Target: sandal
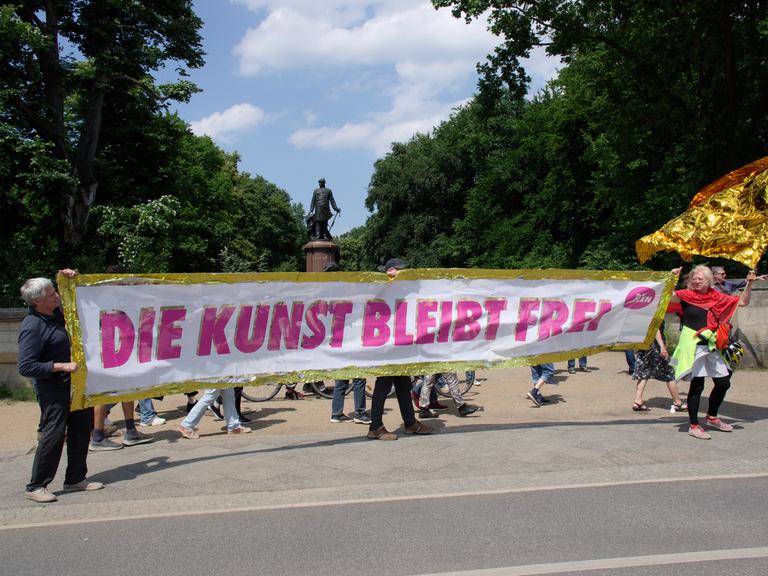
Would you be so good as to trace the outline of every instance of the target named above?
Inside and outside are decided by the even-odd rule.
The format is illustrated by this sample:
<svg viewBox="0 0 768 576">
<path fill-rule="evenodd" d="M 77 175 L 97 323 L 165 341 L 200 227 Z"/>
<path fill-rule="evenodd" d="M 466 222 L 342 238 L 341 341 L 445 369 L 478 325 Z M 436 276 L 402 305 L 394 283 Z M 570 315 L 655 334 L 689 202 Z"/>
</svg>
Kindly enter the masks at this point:
<svg viewBox="0 0 768 576">
<path fill-rule="evenodd" d="M 679 404 L 673 403 L 670 412 L 674 413 L 677 412 L 687 412 L 688 408 L 688 407 L 687 403 L 681 401 Z"/>
<path fill-rule="evenodd" d="M 644 404 L 638 404 L 637 402 L 633 402 L 632 409 L 633 411 L 640 412 L 648 412 L 651 410 Z"/>
</svg>

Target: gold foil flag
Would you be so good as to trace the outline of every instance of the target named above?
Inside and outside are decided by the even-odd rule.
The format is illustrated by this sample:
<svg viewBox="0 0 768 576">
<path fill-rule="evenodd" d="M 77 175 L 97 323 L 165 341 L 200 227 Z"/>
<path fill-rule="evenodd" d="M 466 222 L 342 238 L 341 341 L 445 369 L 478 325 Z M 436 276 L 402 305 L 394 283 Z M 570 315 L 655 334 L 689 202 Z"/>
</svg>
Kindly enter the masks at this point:
<svg viewBox="0 0 768 576">
<path fill-rule="evenodd" d="M 684 260 L 690 261 L 694 255 L 728 258 L 744 264 L 752 269 L 756 267 L 768 243 L 768 156 L 731 172 L 705 187 L 695 195 L 686 211 L 668 222 L 659 230 L 636 241 L 636 251 L 641 265 L 659 251 L 677 251 Z"/>
</svg>

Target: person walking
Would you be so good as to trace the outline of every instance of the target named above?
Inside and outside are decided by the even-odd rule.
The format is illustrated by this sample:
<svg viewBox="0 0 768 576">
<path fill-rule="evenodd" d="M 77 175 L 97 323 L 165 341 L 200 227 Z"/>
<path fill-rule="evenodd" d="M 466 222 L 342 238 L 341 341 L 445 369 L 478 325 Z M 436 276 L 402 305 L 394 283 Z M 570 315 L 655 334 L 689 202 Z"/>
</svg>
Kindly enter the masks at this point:
<svg viewBox="0 0 768 576">
<path fill-rule="evenodd" d="M 680 303 L 682 310 L 682 330 L 673 357 L 676 361 L 675 378 L 691 381 L 688 395 L 689 435 L 698 439 L 711 439 L 710 435 L 700 426 L 698 415 L 700 400 L 704 387 L 705 378 L 712 378 L 715 386 L 710 394 L 705 422 L 708 428 L 725 432 L 733 432 L 733 426 L 718 417 L 718 411 L 730 386 L 730 371 L 720 351 L 716 346 L 716 334 L 719 324 L 729 322 L 733 316 L 738 306 L 746 306 L 750 302 L 752 282 L 757 278 L 753 270 L 748 273 L 743 297 L 721 293 L 714 289 L 714 277 L 710 268 L 704 265 L 697 265 L 689 274 L 685 289 L 675 291 L 672 300 Z M 672 272 L 680 273 L 679 267 Z"/>
</svg>

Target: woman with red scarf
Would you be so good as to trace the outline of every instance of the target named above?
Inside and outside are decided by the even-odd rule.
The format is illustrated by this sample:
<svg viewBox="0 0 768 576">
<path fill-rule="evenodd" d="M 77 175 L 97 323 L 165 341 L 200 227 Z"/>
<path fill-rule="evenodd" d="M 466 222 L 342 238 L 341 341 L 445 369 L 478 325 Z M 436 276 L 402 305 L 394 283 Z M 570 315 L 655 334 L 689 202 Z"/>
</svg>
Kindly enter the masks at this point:
<svg viewBox="0 0 768 576">
<path fill-rule="evenodd" d="M 681 303 L 683 328 L 673 358 L 677 361 L 675 379 L 691 380 L 688 396 L 689 435 L 699 439 L 712 438 L 698 423 L 698 410 L 706 376 L 713 378 L 714 386 L 709 398 L 709 405 L 705 422 L 708 427 L 725 432 L 732 432 L 733 426 L 721 420 L 717 415 L 730 384 L 730 371 L 715 343 L 715 334 L 719 323 L 730 322 L 738 306 L 749 305 L 752 283 L 756 277 L 753 271 L 749 273 L 743 297 L 731 296 L 715 290 L 713 273 L 708 266 L 700 265 L 693 268 L 688 277 L 686 289 L 675 291 L 672 301 Z"/>
</svg>

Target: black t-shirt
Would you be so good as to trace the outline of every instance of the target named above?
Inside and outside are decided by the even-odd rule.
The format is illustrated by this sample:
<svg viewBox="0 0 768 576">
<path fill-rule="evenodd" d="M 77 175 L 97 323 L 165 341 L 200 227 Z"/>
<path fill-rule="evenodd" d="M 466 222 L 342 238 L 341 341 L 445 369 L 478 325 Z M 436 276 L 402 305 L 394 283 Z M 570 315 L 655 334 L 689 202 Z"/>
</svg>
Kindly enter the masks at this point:
<svg viewBox="0 0 768 576">
<path fill-rule="evenodd" d="M 707 326 L 707 322 L 708 310 L 699 307 L 681 300 L 682 312 L 683 312 L 682 319 L 683 326 L 688 327 L 696 331 L 703 329 Z"/>
</svg>

